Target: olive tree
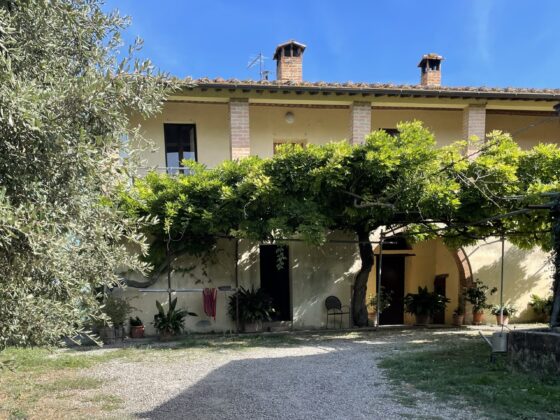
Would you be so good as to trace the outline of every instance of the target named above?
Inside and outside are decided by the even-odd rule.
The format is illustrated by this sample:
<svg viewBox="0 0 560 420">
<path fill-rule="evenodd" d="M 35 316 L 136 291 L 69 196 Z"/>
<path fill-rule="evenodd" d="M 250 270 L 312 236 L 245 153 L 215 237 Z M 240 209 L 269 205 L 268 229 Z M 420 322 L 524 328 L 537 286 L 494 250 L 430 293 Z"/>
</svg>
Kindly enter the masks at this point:
<svg viewBox="0 0 560 420">
<path fill-rule="evenodd" d="M 98 0 L 0 0 L 0 346 L 53 344 L 63 336 L 73 336 L 99 314 L 99 294 L 103 289 L 119 283 L 118 272 L 126 267 L 144 271 L 147 266 L 134 254 L 127 253 L 126 243 L 137 243 L 145 251 L 142 239 L 136 228 L 141 221 L 129 218 L 113 202 L 127 181 L 125 139 L 130 134 L 129 116 L 136 112 L 148 117 L 158 111 L 167 89 L 174 84 L 155 72 L 151 63 L 133 58 L 141 44 L 133 44 L 123 56 L 120 34 L 129 21 L 115 13 L 105 13 Z"/>
</svg>

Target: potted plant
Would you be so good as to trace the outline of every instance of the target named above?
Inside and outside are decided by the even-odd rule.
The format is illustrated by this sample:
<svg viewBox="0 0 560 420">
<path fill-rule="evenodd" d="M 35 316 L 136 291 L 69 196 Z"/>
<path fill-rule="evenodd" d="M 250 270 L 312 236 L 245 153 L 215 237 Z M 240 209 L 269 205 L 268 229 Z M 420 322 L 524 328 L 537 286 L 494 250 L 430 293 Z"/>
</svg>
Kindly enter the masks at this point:
<svg viewBox="0 0 560 420">
<path fill-rule="evenodd" d="M 458 306 L 453 312 L 453 325 L 456 326 L 462 326 L 464 321 L 464 309 L 460 306 Z"/>
<path fill-rule="evenodd" d="M 430 323 L 432 315 L 436 312 L 444 310 L 449 299 L 437 293 L 428 291 L 427 287 L 418 287 L 418 293 L 412 294 L 411 292 L 404 297 L 405 311 L 416 316 L 416 325 L 425 325 Z"/>
<path fill-rule="evenodd" d="M 106 316 L 98 322 L 97 326 L 101 339 L 106 343 L 111 343 L 118 339 L 124 339 L 124 325 L 129 315 L 135 308 L 130 305 L 129 299 L 121 298 L 108 294 L 102 307 L 102 311 Z"/>
<path fill-rule="evenodd" d="M 553 300 L 552 295 L 547 298 L 542 298 L 537 295 L 531 295 L 531 300 L 529 304 L 537 316 L 538 320 L 545 323 L 549 322 L 552 310 Z"/>
<path fill-rule="evenodd" d="M 145 329 L 144 325 L 140 318 L 137 316 L 134 318 L 130 317 L 129 321 L 130 327 L 130 337 L 133 338 L 142 338 L 144 337 Z"/>
<path fill-rule="evenodd" d="M 156 305 L 158 313 L 154 315 L 154 320 L 153 324 L 157 331 L 161 340 L 168 340 L 177 335 L 182 334 L 184 327 L 183 323 L 186 316 L 196 316 L 198 314 L 181 309 L 176 309 L 177 299 L 176 297 L 175 299 L 171 300 L 168 311 L 166 313 L 163 306 L 160 302 L 156 300 Z"/>
<path fill-rule="evenodd" d="M 464 294 L 465 298 L 468 302 L 472 304 L 473 322 L 474 325 L 479 325 L 483 322 L 483 317 L 484 309 L 488 309 L 492 306 L 487 303 L 488 294 L 492 294 L 496 292 L 497 288 L 495 287 L 491 289 L 487 286 L 477 279 L 473 282 L 472 286 L 466 288 Z"/>
<path fill-rule="evenodd" d="M 372 311 L 369 313 L 371 318 L 374 320 L 374 324 L 377 320 L 377 313 L 381 314 L 385 310 L 391 305 L 393 292 L 391 291 L 387 292 L 385 288 L 382 285 L 380 289 L 381 292 L 379 298 L 379 308 L 377 307 L 378 303 L 378 296 L 370 295 L 368 300 L 367 305 Z"/>
<path fill-rule="evenodd" d="M 491 310 L 491 313 L 496 316 L 497 324 L 500 325 L 508 325 L 509 321 L 509 317 L 514 315 L 518 310 L 512 306 L 508 304 L 502 306 L 498 305 L 494 305 Z M 503 309 L 503 322 L 501 322 L 501 315 Z"/>
<path fill-rule="evenodd" d="M 245 332 L 255 332 L 260 330 L 263 321 L 271 321 L 271 316 L 275 311 L 272 299 L 261 289 L 254 290 L 254 287 L 247 289 L 240 287 L 236 293 L 230 296 L 228 310 L 229 315 L 232 320 L 236 320 L 237 312 L 237 299 L 239 307 L 239 318 L 242 328 Z"/>
</svg>

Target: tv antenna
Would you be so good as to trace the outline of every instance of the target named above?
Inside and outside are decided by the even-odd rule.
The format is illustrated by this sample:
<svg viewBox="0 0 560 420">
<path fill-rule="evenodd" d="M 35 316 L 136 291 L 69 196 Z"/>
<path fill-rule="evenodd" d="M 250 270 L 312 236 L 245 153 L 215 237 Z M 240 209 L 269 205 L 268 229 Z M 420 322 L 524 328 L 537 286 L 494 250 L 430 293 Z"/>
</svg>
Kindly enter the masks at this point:
<svg viewBox="0 0 560 420">
<path fill-rule="evenodd" d="M 264 69 L 264 62 L 267 57 L 266 57 L 260 52 L 252 59 L 251 59 L 247 67 L 249 69 L 255 67 L 258 63 L 259 69 L 260 80 L 268 80 L 268 77 L 270 72 L 269 71 Z"/>
</svg>

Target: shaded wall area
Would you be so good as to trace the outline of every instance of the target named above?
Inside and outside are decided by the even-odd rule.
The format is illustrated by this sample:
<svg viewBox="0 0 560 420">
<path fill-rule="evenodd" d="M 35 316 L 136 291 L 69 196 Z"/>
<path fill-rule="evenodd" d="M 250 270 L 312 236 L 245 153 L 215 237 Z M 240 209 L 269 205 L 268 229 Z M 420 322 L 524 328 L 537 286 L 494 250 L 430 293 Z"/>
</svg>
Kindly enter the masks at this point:
<svg viewBox="0 0 560 420">
<path fill-rule="evenodd" d="M 506 241 L 505 245 L 504 274 L 504 302 L 513 305 L 518 311 L 513 320 L 520 321 L 532 321 L 537 319 L 529 305 L 531 293 L 543 297 L 551 294 L 552 278 L 552 267 L 549 261 L 549 255 L 540 249 L 524 250 L 518 248 Z M 479 242 L 476 246 L 464 247 L 471 263 L 474 280 L 478 279 L 491 288 L 500 286 L 501 266 L 501 243 L 498 237 Z M 499 292 L 489 297 L 488 304 L 499 304 Z M 497 322 L 490 314 L 490 311 L 486 311 L 486 322 Z M 470 308 L 467 308 L 467 315 L 470 315 Z"/>
<path fill-rule="evenodd" d="M 459 305 L 459 294 L 460 284 L 459 271 L 451 250 L 446 247 L 442 240 L 437 239 L 417 243 L 412 246 L 412 250 L 392 251 L 384 251 L 384 254 L 410 254 L 405 259 L 405 295 L 408 293 L 417 293 L 419 287 L 428 287 L 429 292 L 434 290 L 434 280 L 437 275 L 447 275 L 446 282 L 446 295 L 450 300 L 445 312 L 445 323 L 449 325 L 452 321 L 453 310 Z M 368 281 L 368 297 L 375 296 L 376 292 L 376 285 L 377 267 L 374 267 Z M 405 313 L 404 322 L 407 324 L 414 324 L 415 320 L 414 316 Z M 376 247 L 375 253 L 379 255 L 379 247 Z"/>
<path fill-rule="evenodd" d="M 356 244 L 329 243 L 321 247 L 312 247 L 302 242 L 288 242 L 291 302 L 291 314 L 294 328 L 320 328 L 326 326 L 325 298 L 331 295 L 337 296 L 344 305 L 350 305 L 352 286 L 355 275 L 359 268 Z M 171 274 L 172 288 L 216 288 L 220 286 L 228 286 L 235 287 L 235 244 L 233 240 L 221 239 L 210 256 L 202 258 L 184 255 L 175 262 Z M 188 317 L 185 322 L 185 330 L 198 332 L 225 331 L 235 329 L 235 323 L 227 313 L 228 300 L 232 293 L 218 292 L 216 321 L 205 315 L 203 309 L 202 292 L 177 292 L 172 295 L 178 298 L 177 307 L 196 313 L 197 317 Z M 168 305 L 168 292 L 141 292 L 133 287 L 113 292 L 128 297 L 135 308 L 132 316 L 139 316 L 145 323 L 147 335 L 157 334 L 152 324 L 156 310 L 155 299 Z M 259 244 L 245 240 L 239 240 L 239 257 L 238 276 L 239 286 L 260 288 L 260 267 Z M 167 289 L 167 274 L 163 273 L 151 289 Z M 330 235 L 331 239 L 353 239 L 348 235 L 338 233 Z M 343 326 L 349 326 L 349 318 L 344 317 Z"/>
</svg>

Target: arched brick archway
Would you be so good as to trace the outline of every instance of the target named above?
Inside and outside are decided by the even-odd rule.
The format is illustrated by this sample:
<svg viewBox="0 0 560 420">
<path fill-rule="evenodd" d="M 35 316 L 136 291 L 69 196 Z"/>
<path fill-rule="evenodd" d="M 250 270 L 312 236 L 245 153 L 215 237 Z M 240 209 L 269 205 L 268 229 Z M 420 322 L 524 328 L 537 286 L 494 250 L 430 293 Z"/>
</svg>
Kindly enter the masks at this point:
<svg viewBox="0 0 560 420">
<path fill-rule="evenodd" d="M 463 295 L 464 289 L 472 284 L 473 278 L 472 268 L 469 260 L 465 250 L 461 247 L 451 252 L 457 266 L 459 275 L 459 297 L 460 306 L 465 310 L 465 301 Z"/>
</svg>

